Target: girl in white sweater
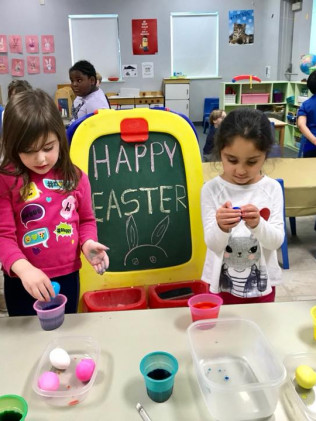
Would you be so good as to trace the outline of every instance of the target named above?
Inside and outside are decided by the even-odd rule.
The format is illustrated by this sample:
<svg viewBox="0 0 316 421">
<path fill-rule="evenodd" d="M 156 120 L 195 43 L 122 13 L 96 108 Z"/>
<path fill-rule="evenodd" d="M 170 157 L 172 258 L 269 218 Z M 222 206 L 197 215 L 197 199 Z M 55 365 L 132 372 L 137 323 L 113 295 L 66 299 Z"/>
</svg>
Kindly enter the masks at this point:
<svg viewBox="0 0 316 421">
<path fill-rule="evenodd" d="M 270 122 L 262 112 L 254 109 L 241 108 L 229 113 L 218 130 L 215 141 L 215 152 L 223 165 L 223 173 L 205 184 L 202 189 L 202 216 L 207 253 L 203 271 L 202 279 L 210 284 L 210 291 L 221 296 L 226 304 L 275 301 L 275 285 L 281 283 L 281 271 L 277 259 L 277 249 L 282 245 L 284 238 L 283 207 L 283 198 L 281 186 L 277 181 L 262 174 L 262 167 L 273 143 L 273 139 Z"/>
</svg>

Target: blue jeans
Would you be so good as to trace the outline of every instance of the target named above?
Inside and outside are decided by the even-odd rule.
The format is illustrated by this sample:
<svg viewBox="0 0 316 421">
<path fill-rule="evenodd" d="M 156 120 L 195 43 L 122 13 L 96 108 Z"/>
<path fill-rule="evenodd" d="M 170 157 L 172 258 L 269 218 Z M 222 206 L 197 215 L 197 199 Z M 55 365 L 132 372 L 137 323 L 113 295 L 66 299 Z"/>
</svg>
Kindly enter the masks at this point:
<svg viewBox="0 0 316 421">
<path fill-rule="evenodd" d="M 8 276 L 9 275 L 4 274 L 4 291 L 7 308 L 9 316 L 19 316 L 36 315 L 36 311 L 32 308 L 35 300 L 24 288 L 20 279 Z M 51 281 L 57 281 L 60 285 L 60 293 L 66 296 L 68 301 L 66 302 L 65 313 L 76 313 L 78 307 L 80 286 L 79 279 L 79 271 L 77 271 L 66 275 L 53 278 L 51 278 Z"/>
</svg>

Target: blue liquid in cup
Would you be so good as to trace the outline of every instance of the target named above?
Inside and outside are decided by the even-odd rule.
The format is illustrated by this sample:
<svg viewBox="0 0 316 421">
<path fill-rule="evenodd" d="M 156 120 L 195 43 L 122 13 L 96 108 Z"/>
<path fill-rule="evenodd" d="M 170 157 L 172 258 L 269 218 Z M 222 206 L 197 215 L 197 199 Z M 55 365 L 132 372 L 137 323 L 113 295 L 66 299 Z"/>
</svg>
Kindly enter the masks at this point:
<svg viewBox="0 0 316 421">
<path fill-rule="evenodd" d="M 178 368 L 178 363 L 175 357 L 168 353 L 160 351 L 156 351 L 146 355 L 141 361 L 140 366 L 140 370 L 144 377 L 148 396 L 154 401 L 159 403 L 168 400 L 172 394 L 173 390 L 175 373 L 176 375 Z"/>
</svg>

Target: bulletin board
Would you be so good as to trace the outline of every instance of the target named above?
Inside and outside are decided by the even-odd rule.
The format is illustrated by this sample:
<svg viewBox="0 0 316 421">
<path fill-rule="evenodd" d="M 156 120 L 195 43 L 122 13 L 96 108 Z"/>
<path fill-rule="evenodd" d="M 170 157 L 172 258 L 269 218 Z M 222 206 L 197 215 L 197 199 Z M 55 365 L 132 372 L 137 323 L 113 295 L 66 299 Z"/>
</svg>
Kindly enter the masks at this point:
<svg viewBox="0 0 316 421">
<path fill-rule="evenodd" d="M 81 273 L 81 294 L 88 290 L 137 285 L 142 285 L 200 279 L 205 253 L 200 207 L 200 193 L 203 182 L 201 157 L 196 137 L 189 123 L 178 115 L 167 111 L 150 109 L 136 108 L 132 110 L 101 110 L 95 115 L 83 121 L 77 129 L 71 142 L 71 159 L 89 176 L 92 192 L 92 200 L 97 224 L 99 241 L 109 247 L 110 268 L 102 277 L 94 273 L 93 269 L 85 261 Z M 147 140 L 140 140 L 136 137 L 133 141 L 122 140 L 123 125 L 127 120 L 132 123 L 139 119 L 148 124 Z"/>
</svg>

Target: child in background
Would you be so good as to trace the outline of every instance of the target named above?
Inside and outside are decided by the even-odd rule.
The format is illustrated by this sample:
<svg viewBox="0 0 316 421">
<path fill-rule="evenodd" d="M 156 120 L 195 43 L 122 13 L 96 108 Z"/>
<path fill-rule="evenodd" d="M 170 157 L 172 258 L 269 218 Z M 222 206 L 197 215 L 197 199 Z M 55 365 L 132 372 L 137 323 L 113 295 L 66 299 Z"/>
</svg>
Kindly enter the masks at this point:
<svg viewBox="0 0 316 421">
<path fill-rule="evenodd" d="M 8 100 L 14 95 L 21 92 L 26 91 L 30 91 L 32 90 L 32 86 L 25 80 L 12 80 L 8 86 Z"/>
<path fill-rule="evenodd" d="M 109 261 L 105 246 L 97 242 L 97 230 L 91 202 L 91 191 L 87 175 L 81 171 L 70 160 L 68 145 L 62 119 L 54 102 L 50 96 L 40 89 L 14 95 L 7 104 L 5 112 L 1 149 L 3 160 L 0 166 L 0 260 L 3 266 L 5 282 L 4 289 L 9 316 L 36 314 L 33 308 L 34 299 L 48 301 L 55 295 L 50 281 L 60 282 L 61 293 L 67 296 L 66 312 L 76 312 L 79 298 L 79 269 L 81 265 L 80 250 L 97 272 L 101 274 L 108 268 Z"/>
<path fill-rule="evenodd" d="M 96 72 L 96 81 L 97 79 L 96 86 L 99 87 L 100 87 L 102 81 L 102 77 L 100 73 Z"/>
<path fill-rule="evenodd" d="M 209 130 L 203 150 L 203 161 L 206 162 L 210 162 L 211 160 L 212 152 L 214 145 L 214 137 L 217 129 L 222 121 L 226 116 L 225 110 L 221 110 L 217 109 L 212 111 L 209 117 Z"/>
<path fill-rule="evenodd" d="M 7 88 L 8 92 L 8 100 L 14 95 L 21 92 L 26 91 L 30 91 L 32 90 L 32 86 L 25 80 L 15 80 L 11 81 Z M 4 115 L 4 108 L 0 106 L 0 133 L 1 135 L 3 121 Z"/>
<path fill-rule="evenodd" d="M 214 152 L 223 165 L 223 173 L 203 185 L 201 198 L 202 216 L 207 253 L 203 271 L 202 279 L 210 284 L 210 291 L 221 296 L 225 304 L 249 303 L 275 301 L 275 285 L 281 283 L 281 271 L 277 258 L 277 249 L 282 245 L 284 238 L 283 211 L 283 196 L 280 184 L 275 180 L 263 175 L 262 168 L 273 142 L 269 119 L 259 110 L 242 108 L 230 112 L 221 124 L 215 138 Z"/>
<path fill-rule="evenodd" d="M 297 113 L 297 125 L 299 129 L 302 134 L 301 142 L 305 142 L 303 153 L 304 158 L 312 157 L 316 157 L 316 71 L 313 71 L 309 76 L 307 80 L 307 86 L 313 95 L 312 97 L 302 103 Z"/>
<path fill-rule="evenodd" d="M 77 97 L 75 99 L 72 108 L 72 118 L 71 123 L 81 117 L 93 112 L 98 109 L 105 109 L 110 108 L 107 98 L 101 89 L 97 87 L 97 80 L 96 71 L 93 65 L 87 61 L 83 60 L 74 64 L 69 71 L 69 75 L 71 82 L 71 86 L 73 91 Z"/>
</svg>

